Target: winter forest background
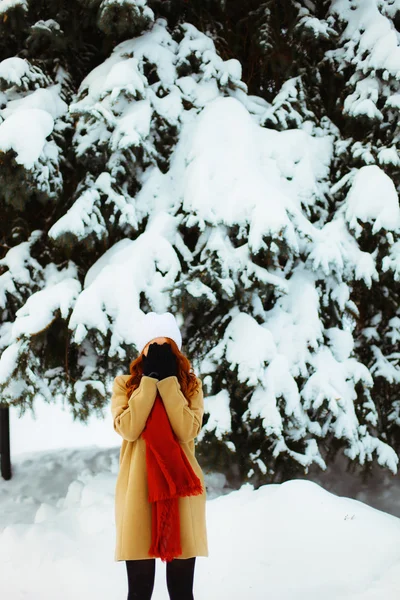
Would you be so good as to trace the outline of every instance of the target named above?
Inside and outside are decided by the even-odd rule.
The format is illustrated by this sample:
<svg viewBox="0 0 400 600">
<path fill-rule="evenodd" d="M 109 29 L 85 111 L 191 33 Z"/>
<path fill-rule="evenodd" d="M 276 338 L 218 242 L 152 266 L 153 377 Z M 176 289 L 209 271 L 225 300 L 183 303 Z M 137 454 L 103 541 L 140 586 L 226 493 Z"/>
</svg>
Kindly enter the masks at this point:
<svg viewBox="0 0 400 600">
<path fill-rule="evenodd" d="M 142 312 L 172 310 L 180 321 L 185 351 L 204 384 L 206 414 L 196 450 L 201 465 L 224 473 L 232 485 L 278 483 L 292 478 L 329 476 L 336 459 L 361 482 L 398 476 L 400 444 L 400 210 L 399 206 L 400 8 L 399 0 L 259 1 L 186 0 L 0 0 L 0 353 L 0 400 L 23 414 L 39 395 L 50 403 L 67 401 L 74 416 L 85 421 L 94 411 L 108 419 L 112 380 L 138 355 L 134 343 L 135 322 Z"/>
</svg>

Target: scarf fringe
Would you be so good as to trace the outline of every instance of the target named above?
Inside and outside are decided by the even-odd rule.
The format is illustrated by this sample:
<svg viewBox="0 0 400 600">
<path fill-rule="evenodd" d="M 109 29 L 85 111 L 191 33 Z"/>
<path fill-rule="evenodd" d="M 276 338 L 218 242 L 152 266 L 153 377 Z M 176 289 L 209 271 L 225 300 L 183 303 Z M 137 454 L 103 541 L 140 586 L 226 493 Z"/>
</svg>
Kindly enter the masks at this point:
<svg viewBox="0 0 400 600">
<path fill-rule="evenodd" d="M 183 497 L 200 495 L 203 493 L 204 489 L 200 481 L 200 484 L 195 483 L 185 487 L 179 490 L 174 494 L 168 491 L 163 492 L 159 492 L 151 494 L 149 493 L 149 502 L 153 503 L 159 501 L 163 501 L 171 499 L 178 499 L 179 497 Z"/>
<path fill-rule="evenodd" d="M 180 533 L 179 512 L 173 513 L 179 509 L 172 499 L 152 505 L 152 514 L 154 521 L 158 523 L 157 534 L 152 536 L 152 542 L 148 554 L 160 558 L 163 562 L 169 562 L 182 554 L 180 535 L 175 537 L 171 542 L 170 538 L 167 543 L 165 536 L 165 529 L 171 526 L 172 517 L 173 518 L 177 519 L 177 524 L 178 530 Z"/>
</svg>

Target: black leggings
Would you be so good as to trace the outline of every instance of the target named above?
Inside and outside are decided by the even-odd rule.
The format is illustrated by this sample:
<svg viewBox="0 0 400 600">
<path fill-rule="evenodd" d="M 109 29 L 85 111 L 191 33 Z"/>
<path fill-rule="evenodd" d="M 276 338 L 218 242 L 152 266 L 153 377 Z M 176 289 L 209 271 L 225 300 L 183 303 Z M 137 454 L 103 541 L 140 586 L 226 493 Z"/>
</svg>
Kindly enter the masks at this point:
<svg viewBox="0 0 400 600">
<path fill-rule="evenodd" d="M 196 557 L 192 557 L 187 559 L 174 559 L 166 564 L 166 578 L 168 591 L 170 600 L 194 600 L 192 588 L 194 575 L 195 561 Z M 150 600 L 153 592 L 155 576 L 155 558 L 148 559 L 126 560 L 126 564 L 128 580 L 128 596 L 127 600 Z"/>
</svg>

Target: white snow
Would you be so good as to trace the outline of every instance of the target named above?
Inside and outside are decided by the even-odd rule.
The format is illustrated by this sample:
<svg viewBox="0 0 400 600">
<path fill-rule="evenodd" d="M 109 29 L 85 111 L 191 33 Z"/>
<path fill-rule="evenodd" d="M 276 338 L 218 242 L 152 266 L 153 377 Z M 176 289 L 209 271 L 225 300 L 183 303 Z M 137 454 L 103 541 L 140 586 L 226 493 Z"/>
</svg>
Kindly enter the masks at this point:
<svg viewBox="0 0 400 600">
<path fill-rule="evenodd" d="M 41 265 L 31 255 L 31 244 L 37 240 L 41 233 L 38 229 L 32 232 L 29 241 L 23 242 L 16 246 L 10 248 L 6 255 L 0 259 L 0 267 L 3 267 L 4 271 L 0 276 L 0 307 L 5 310 L 7 303 L 7 293 L 15 293 L 17 287 L 24 284 L 27 285 L 31 282 L 32 274 L 32 270 L 41 270 Z"/>
<path fill-rule="evenodd" d="M 328 10 L 328 19 L 331 20 L 333 15 L 338 20 L 345 24 L 336 48 L 326 52 L 326 56 L 337 57 L 339 71 L 343 71 L 344 67 L 351 65 L 353 74 L 348 78 L 347 87 L 348 94 L 344 101 L 344 112 L 353 117 L 361 117 L 379 121 L 383 119 L 383 115 L 377 106 L 378 98 L 387 99 L 387 106 L 394 105 L 393 88 L 390 79 L 398 83 L 400 70 L 400 50 L 399 35 L 393 23 L 394 16 L 399 7 L 397 0 L 388 3 L 377 0 L 364 0 L 357 2 L 346 0 L 332 0 Z"/>
<path fill-rule="evenodd" d="M 81 287 L 77 278 L 65 278 L 58 282 L 51 283 L 44 289 L 32 294 L 27 301 L 16 313 L 16 318 L 13 324 L 12 331 L 12 335 L 17 338 L 23 335 L 31 335 L 36 334 L 48 326 L 49 321 L 53 320 L 58 312 L 63 319 L 68 316 L 71 306 L 73 306 L 79 294 Z"/>
<path fill-rule="evenodd" d="M 32 67 L 28 61 L 17 57 L 10 57 L 0 62 L 0 79 L 9 85 L 4 94 L 3 103 L 5 107 L 0 110 L 0 115 L 3 119 L 0 125 L 0 151 L 6 152 L 12 149 L 16 152 L 15 161 L 30 171 L 43 153 L 48 159 L 57 157 L 58 149 L 53 142 L 49 142 L 45 139 L 52 133 L 56 119 L 64 114 L 68 108 L 67 104 L 60 98 L 61 87 L 60 83 L 43 87 L 37 87 L 40 80 L 44 86 L 46 81 L 45 75 Z M 28 83 L 34 82 L 36 88 L 32 91 L 28 89 Z"/>
<path fill-rule="evenodd" d="M 14 371 L 18 365 L 18 361 L 20 357 L 22 342 L 19 340 L 5 348 L 1 355 L 0 366 L 0 383 L 6 383 L 10 376 Z"/>
<path fill-rule="evenodd" d="M 52 132 L 54 123 L 53 119 L 49 112 L 36 108 L 29 108 L 31 109 L 13 111 L 11 115 L 0 124 L 0 150 L 4 152 L 12 149 L 17 153 L 16 162 L 23 165 L 28 169 L 32 168 L 35 162 L 39 157 L 43 150 L 48 135 Z"/>
<path fill-rule="evenodd" d="M 0 79 L 2 79 L 6 82 L 13 85 L 21 85 L 21 78 L 29 73 L 29 62 L 25 60 L 18 57 L 10 57 L 0 62 Z M 0 6 L 0 15 L 3 8 L 4 11 L 4 6 L 5 2 L 2 2 Z"/>
<path fill-rule="evenodd" d="M 194 593 L 195 599 L 248 600 L 322 600 L 397 600 L 400 592 L 400 519 L 349 498 L 338 496 L 309 481 L 301 479 L 261 486 L 257 491 L 248 483 L 236 491 L 213 489 L 216 477 L 205 473 L 208 496 L 206 510 L 209 556 L 196 558 Z M 66 600 L 124 598 L 128 592 L 125 562 L 114 562 L 115 527 L 114 514 L 114 494 L 118 465 L 118 448 L 92 447 L 86 449 L 75 446 L 71 437 L 68 446 L 54 450 L 27 452 L 14 459 L 14 477 L 0 483 L 0 597 L 14 600 L 25 598 L 29 600 Z M 157 559 L 153 600 L 167 600 L 166 565 Z M 43 434 L 51 446 L 49 431 Z M 86 434 L 93 439 L 93 431 L 90 427 Z M 115 447 L 118 436 L 113 432 Z M 73 428 L 65 425 L 66 433 Z"/>
<path fill-rule="evenodd" d="M 357 219 L 365 222 L 373 222 L 372 232 L 376 233 L 381 229 L 387 231 L 400 230 L 400 210 L 398 196 L 393 180 L 377 165 L 368 165 L 362 167 L 356 171 L 351 187 L 346 199 L 345 205 L 345 216 L 351 228 L 355 230 L 355 234 L 358 238 L 362 231 L 362 227 L 357 223 Z"/>
<path fill-rule="evenodd" d="M 207 405 L 210 416 L 207 422 L 203 427 L 197 439 L 200 441 L 204 436 L 205 432 L 210 431 L 217 439 L 222 439 L 223 434 L 231 431 L 231 415 L 229 403 L 229 395 L 227 390 L 223 389 L 213 396 L 209 395 L 207 398 Z"/>
<path fill-rule="evenodd" d="M 55 119 L 64 114 L 67 106 L 65 102 L 59 97 L 61 84 L 56 84 L 47 88 L 39 88 L 24 97 L 11 100 L 7 103 L 7 107 L 1 110 L 0 114 L 5 118 L 11 115 L 17 110 L 40 109 L 48 113 Z"/>
<path fill-rule="evenodd" d="M 0 15 L 8 12 L 10 9 L 15 8 L 21 7 L 24 11 L 28 11 L 28 0 L 1 0 L 0 7 Z"/>
<path fill-rule="evenodd" d="M 173 231 L 171 223 L 174 218 L 164 213 L 156 216 L 148 226 L 146 231 L 136 239 L 129 241 L 125 239 L 120 241 L 100 258 L 102 269 L 95 263 L 88 272 L 85 287 L 76 302 L 70 318 L 70 328 L 74 329 L 83 326 L 88 329 L 94 327 L 106 335 L 109 325 L 107 313 L 111 315 L 114 321 L 111 340 L 110 355 L 116 352 L 122 339 L 130 340 L 133 344 L 135 323 L 142 313 L 136 308 L 139 304 L 139 294 L 142 289 L 148 296 L 152 295 L 158 307 L 156 311 L 161 312 L 167 310 L 167 297 L 160 292 L 162 288 L 174 282 L 180 267 L 177 255 L 168 237 L 169 230 Z M 76 330 L 75 339 L 79 344 L 82 340 L 81 333 L 82 329 Z M 103 311 L 103 306 L 107 307 L 107 312 Z M 102 297 L 102 304 L 98 301 Z"/>
<path fill-rule="evenodd" d="M 151 113 L 149 104 L 143 101 L 139 101 L 126 110 L 124 117 L 120 119 L 110 139 L 110 146 L 112 150 L 132 146 L 139 146 L 149 134 L 151 121 Z"/>
<path fill-rule="evenodd" d="M 78 239 L 83 239 L 89 226 L 91 231 L 95 231 L 99 238 L 105 229 L 105 223 L 100 211 L 97 209 L 96 205 L 99 201 L 100 195 L 97 189 L 95 187 L 84 191 L 77 200 L 60 219 L 53 224 L 48 233 L 51 238 L 56 238 L 65 232 L 74 231 L 74 236 Z"/>
<path fill-rule="evenodd" d="M 400 281 L 400 241 L 399 241 L 391 245 L 388 255 L 383 258 L 382 265 L 383 271 L 391 270 L 394 274 L 394 278 L 396 281 Z"/>
</svg>

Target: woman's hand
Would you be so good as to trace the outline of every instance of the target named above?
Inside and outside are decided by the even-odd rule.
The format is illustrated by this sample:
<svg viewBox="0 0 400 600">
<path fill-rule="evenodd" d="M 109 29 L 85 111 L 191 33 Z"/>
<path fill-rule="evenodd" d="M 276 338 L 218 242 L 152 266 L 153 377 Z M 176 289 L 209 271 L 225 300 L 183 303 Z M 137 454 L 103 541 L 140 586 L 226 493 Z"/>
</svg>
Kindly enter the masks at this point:
<svg viewBox="0 0 400 600">
<path fill-rule="evenodd" d="M 143 366 L 143 374 L 156 377 L 160 380 L 172 375 L 178 376 L 178 369 L 176 357 L 169 343 L 159 344 L 155 342 L 151 344 L 150 343 L 147 354 L 142 356 Z M 150 375 L 150 373 L 155 373 L 157 374 Z"/>
<path fill-rule="evenodd" d="M 151 348 L 158 345 L 155 343 L 149 346 L 148 350 L 147 355 L 143 354 L 142 357 L 142 361 L 143 375 L 154 377 L 159 379 L 159 374 L 157 368 L 158 362 L 157 357 L 157 353 L 156 348 Z"/>
</svg>

